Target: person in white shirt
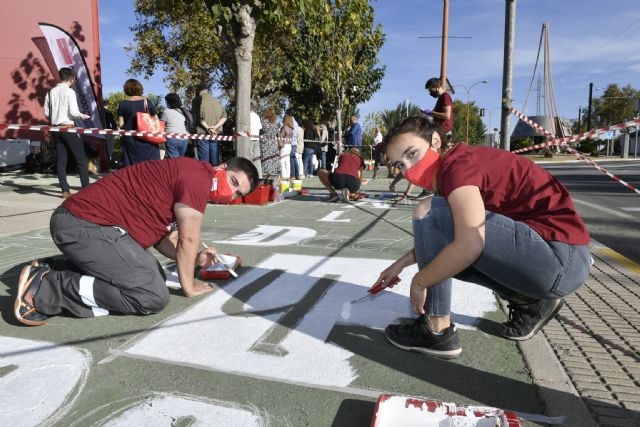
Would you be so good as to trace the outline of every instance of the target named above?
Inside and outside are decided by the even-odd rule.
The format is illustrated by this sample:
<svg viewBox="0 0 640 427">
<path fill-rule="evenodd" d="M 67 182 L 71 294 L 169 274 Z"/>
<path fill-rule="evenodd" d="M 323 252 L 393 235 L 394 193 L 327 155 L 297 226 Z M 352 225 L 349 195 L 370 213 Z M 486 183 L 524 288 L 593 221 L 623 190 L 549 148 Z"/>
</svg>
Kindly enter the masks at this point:
<svg viewBox="0 0 640 427">
<path fill-rule="evenodd" d="M 60 83 L 49 91 L 45 97 L 44 110 L 45 115 L 49 120 L 51 125 L 59 127 L 75 127 L 74 119 L 89 119 L 88 115 L 81 113 L 78 108 L 76 94 L 71 87 L 76 81 L 75 74 L 71 68 L 64 67 L 59 70 Z M 67 198 L 72 196 L 66 173 L 69 151 L 77 162 L 82 188 L 89 186 L 89 179 L 86 156 L 82 139 L 77 133 L 57 132 L 50 132 L 50 138 L 55 143 L 57 156 L 56 167 L 58 179 L 62 192 L 62 197 Z"/>
<path fill-rule="evenodd" d="M 259 173 L 259 178 L 262 179 L 262 169 L 261 158 L 260 143 L 258 137 L 262 129 L 261 120 L 259 116 L 255 111 L 257 108 L 255 101 L 252 100 L 250 103 L 250 121 L 251 143 L 251 150 L 252 162 L 256 167 Z"/>
<path fill-rule="evenodd" d="M 382 135 L 380 126 L 376 126 L 375 130 L 376 134 L 374 138 L 373 144 L 374 170 L 372 179 L 376 179 L 377 174 L 379 167 L 383 160 L 384 152 L 383 135 Z M 386 165 L 391 176 L 391 169 L 389 164 Z"/>
</svg>

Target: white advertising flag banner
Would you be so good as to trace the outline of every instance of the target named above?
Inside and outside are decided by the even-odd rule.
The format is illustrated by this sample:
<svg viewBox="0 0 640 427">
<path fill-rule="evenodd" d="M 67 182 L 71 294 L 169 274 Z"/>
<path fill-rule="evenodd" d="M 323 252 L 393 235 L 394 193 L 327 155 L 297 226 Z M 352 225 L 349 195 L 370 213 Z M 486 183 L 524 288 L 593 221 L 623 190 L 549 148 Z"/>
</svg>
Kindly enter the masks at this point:
<svg viewBox="0 0 640 427">
<path fill-rule="evenodd" d="M 77 44 L 73 37 L 60 28 L 50 24 L 40 23 L 39 25 L 46 39 L 57 68 L 68 67 L 74 70 L 77 80 L 73 88 L 76 93 L 80 112 L 89 115 L 90 119 L 85 120 L 77 119 L 75 121 L 76 126 L 88 128 L 104 128 L 99 112 L 89 70 Z"/>
</svg>

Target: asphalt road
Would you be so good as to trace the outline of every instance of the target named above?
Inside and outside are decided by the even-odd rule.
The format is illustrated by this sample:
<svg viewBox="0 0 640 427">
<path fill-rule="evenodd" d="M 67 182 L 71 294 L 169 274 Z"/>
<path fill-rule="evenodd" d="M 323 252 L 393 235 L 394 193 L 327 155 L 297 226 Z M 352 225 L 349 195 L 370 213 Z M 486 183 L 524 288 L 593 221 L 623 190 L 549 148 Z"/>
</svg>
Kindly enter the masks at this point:
<svg viewBox="0 0 640 427">
<path fill-rule="evenodd" d="M 561 181 L 570 191 L 578 210 L 588 227 L 592 238 L 607 246 L 635 262 L 640 264 L 640 195 L 622 185 L 586 163 L 578 163 L 548 164 L 542 165 Z M 640 188 L 640 159 L 621 161 L 596 161 L 600 166 L 637 188 Z"/>
</svg>

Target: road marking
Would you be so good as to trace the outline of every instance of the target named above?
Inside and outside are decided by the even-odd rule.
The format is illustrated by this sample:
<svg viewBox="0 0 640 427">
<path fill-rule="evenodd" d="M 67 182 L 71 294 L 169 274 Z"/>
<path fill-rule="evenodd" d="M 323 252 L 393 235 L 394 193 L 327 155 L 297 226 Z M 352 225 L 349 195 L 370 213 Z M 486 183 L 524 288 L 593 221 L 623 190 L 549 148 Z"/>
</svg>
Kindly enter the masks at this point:
<svg viewBox="0 0 640 427">
<path fill-rule="evenodd" d="M 380 329 L 400 318 L 412 316 L 407 296 L 411 279 L 417 271 L 417 266 L 408 267 L 401 274 L 404 286 L 397 286 L 379 295 L 367 303 L 354 305 L 349 322 L 339 321 L 340 310 L 344 302 L 363 296 L 382 270 L 394 261 L 388 260 L 361 258 L 329 257 L 276 253 L 179 315 L 163 323 L 123 350 L 127 356 L 155 358 L 170 363 L 196 366 L 222 372 L 254 376 L 268 377 L 273 380 L 327 386 L 347 387 L 358 378 L 358 373 L 350 363 L 353 352 L 327 339 L 338 324 Z M 495 299 L 489 290 L 473 284 L 454 280 L 453 311 L 462 314 L 467 327 L 474 328 L 485 313 L 496 310 Z M 181 345 L 177 347 L 173 343 L 180 341 Z"/>
<path fill-rule="evenodd" d="M 348 211 L 332 211 L 324 217 L 316 221 L 325 222 L 343 222 L 341 223 L 349 222 L 352 220 L 350 219 L 336 219 L 339 217 L 343 214 L 347 212 Z"/>
<path fill-rule="evenodd" d="M 316 235 L 316 231 L 309 228 L 283 226 L 259 225 L 251 231 L 232 237 L 228 240 L 218 240 L 215 242 L 229 244 L 255 246 L 294 246 L 306 239 L 312 238 Z"/>
<path fill-rule="evenodd" d="M 585 206 L 616 216 L 627 219 L 637 219 L 633 216 L 613 209 L 608 208 L 592 203 L 581 200 L 580 199 L 572 198 L 575 203 Z"/>
<path fill-rule="evenodd" d="M 614 259 L 615 261 L 639 275 L 640 275 L 640 265 L 628 258 L 614 250 L 608 247 L 604 246 L 598 246 L 597 250 L 607 256 Z"/>
<path fill-rule="evenodd" d="M 159 394 L 134 403 L 123 410 L 117 410 L 102 421 L 101 425 L 105 427 L 128 425 L 209 425 L 232 426 L 262 426 L 267 424 L 260 415 L 236 403 L 213 400 L 209 401 L 198 397 L 177 395 Z"/>
<path fill-rule="evenodd" d="M 3 425 L 9 426 L 24 425 L 53 425 L 68 412 L 84 388 L 91 363 L 90 354 L 86 351 L 33 340 L 5 337 L 0 337 L 0 368 L 4 368 L 0 373 L 0 416 Z"/>
<path fill-rule="evenodd" d="M 620 209 L 624 211 L 636 212 L 640 212 L 640 207 L 621 207 Z"/>
</svg>

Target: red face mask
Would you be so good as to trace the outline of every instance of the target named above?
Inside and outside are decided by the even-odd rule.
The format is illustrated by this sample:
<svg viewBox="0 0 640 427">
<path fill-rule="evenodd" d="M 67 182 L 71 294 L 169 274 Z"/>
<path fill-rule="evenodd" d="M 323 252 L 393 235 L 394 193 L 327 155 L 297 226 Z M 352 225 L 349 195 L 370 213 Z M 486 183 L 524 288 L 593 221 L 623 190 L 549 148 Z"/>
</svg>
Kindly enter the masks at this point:
<svg viewBox="0 0 640 427">
<path fill-rule="evenodd" d="M 436 151 L 429 149 L 418 163 L 404 171 L 404 175 L 407 180 L 413 184 L 425 189 L 432 190 L 433 188 L 433 181 L 441 162 L 441 157 Z"/>
<path fill-rule="evenodd" d="M 234 193 L 231 188 L 228 182 L 226 174 L 226 169 L 216 169 L 214 177 L 212 180 L 212 186 L 209 198 L 210 201 L 221 204 L 226 204 L 230 202 L 234 197 Z"/>
</svg>

